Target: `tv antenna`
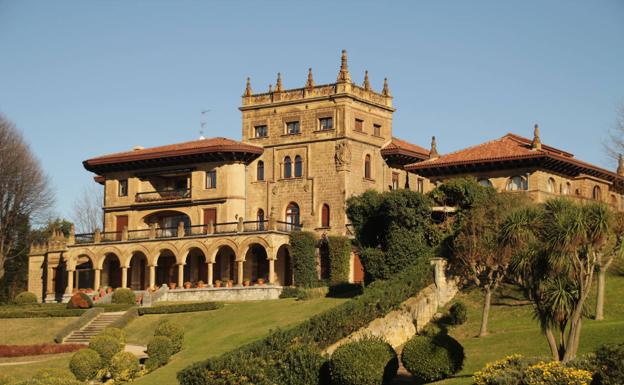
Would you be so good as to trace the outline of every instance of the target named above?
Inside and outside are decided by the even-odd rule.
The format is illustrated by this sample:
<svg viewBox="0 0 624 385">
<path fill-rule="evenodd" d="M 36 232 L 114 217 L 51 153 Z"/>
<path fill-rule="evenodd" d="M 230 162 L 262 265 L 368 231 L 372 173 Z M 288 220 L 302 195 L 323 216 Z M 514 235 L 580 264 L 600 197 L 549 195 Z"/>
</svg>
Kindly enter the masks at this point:
<svg viewBox="0 0 624 385">
<path fill-rule="evenodd" d="M 212 111 L 209 109 L 205 110 L 203 110 L 201 111 L 200 130 L 200 139 L 205 139 L 204 134 L 206 126 L 206 113 Z"/>
</svg>

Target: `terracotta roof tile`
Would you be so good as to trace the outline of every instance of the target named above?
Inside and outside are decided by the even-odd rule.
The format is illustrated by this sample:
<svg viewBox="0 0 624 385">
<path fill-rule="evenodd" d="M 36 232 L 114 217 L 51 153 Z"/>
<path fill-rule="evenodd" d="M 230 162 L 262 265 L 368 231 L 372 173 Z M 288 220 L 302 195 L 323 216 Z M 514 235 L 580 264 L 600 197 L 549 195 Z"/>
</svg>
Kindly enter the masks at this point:
<svg viewBox="0 0 624 385">
<path fill-rule="evenodd" d="M 392 140 L 381 149 L 381 153 L 385 156 L 390 155 L 396 155 L 396 154 L 412 156 L 412 157 L 421 159 L 428 158 L 429 154 L 429 150 L 417 145 L 408 142 L 399 138 L 393 137 Z"/>
</svg>

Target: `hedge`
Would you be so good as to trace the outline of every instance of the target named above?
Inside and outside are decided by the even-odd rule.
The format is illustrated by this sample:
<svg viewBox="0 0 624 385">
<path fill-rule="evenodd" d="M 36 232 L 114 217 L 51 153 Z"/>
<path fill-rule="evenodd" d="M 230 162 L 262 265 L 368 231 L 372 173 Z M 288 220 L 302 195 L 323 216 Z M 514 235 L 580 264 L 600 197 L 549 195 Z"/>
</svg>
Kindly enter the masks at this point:
<svg viewBox="0 0 624 385">
<path fill-rule="evenodd" d="M 112 322 L 109 326 L 110 327 L 115 328 L 122 329 L 126 326 L 133 320 L 138 317 L 138 312 L 136 308 L 132 308 L 129 310 L 116 320 Z"/>
<path fill-rule="evenodd" d="M 68 324 L 55 335 L 54 341 L 57 343 L 61 343 L 65 337 L 67 337 L 72 331 L 77 330 L 81 328 L 105 310 L 98 308 L 92 308 L 87 310 L 79 309 L 75 309 L 71 311 L 81 311 L 82 315 L 77 319 Z"/>
<path fill-rule="evenodd" d="M 58 344 L 46 343 L 48 344 L 24 345 L 0 345 L 0 357 L 17 357 L 50 354 L 55 354 L 73 352 L 87 347 L 82 344 Z"/>
<path fill-rule="evenodd" d="M 125 288 L 118 288 L 113 292 L 111 302 L 114 304 L 125 304 L 132 305 L 136 304 L 136 298 L 135 294 L 131 289 Z"/>
<path fill-rule="evenodd" d="M 168 314 L 175 313 L 194 312 L 214 310 L 222 308 L 224 306 L 222 303 L 214 302 L 201 302 L 197 303 L 179 304 L 173 305 L 169 305 L 146 307 L 142 307 L 138 309 L 138 315 L 141 316 L 147 314 Z"/>
<path fill-rule="evenodd" d="M 17 295 L 14 299 L 14 303 L 18 305 L 25 305 L 34 304 L 38 302 L 37 298 L 35 294 L 31 292 L 26 291 Z"/>
<path fill-rule="evenodd" d="M 377 281 L 365 288 L 363 294 L 315 316 L 291 328 L 273 331 L 265 338 L 245 345 L 218 357 L 195 363 L 179 372 L 177 376 L 181 385 L 200 385 L 223 384 L 228 375 L 233 379 L 245 377 L 257 385 L 261 385 L 274 382 L 266 382 L 267 376 L 274 372 L 275 358 L 283 355 L 295 343 L 306 344 L 322 350 L 366 325 L 375 319 L 381 317 L 398 308 L 402 302 L 416 294 L 432 282 L 430 267 L 424 264 L 411 266 L 388 281 Z"/>
<path fill-rule="evenodd" d="M 77 317 L 82 315 L 86 310 L 84 309 L 55 309 L 51 310 L 25 310 L 21 311 L 17 310 L 11 311 L 0 311 L 0 319 L 17 318 L 38 318 L 61 317 Z"/>
<path fill-rule="evenodd" d="M 126 304 L 117 304 L 108 303 L 104 304 L 94 304 L 94 306 L 92 307 L 103 308 L 105 312 L 112 312 L 125 311 L 130 309 L 135 306 L 137 305 L 133 304 L 134 305 Z"/>
<path fill-rule="evenodd" d="M 329 271 L 331 285 L 335 285 L 349 282 L 351 246 L 351 241 L 349 238 L 342 236 L 329 236 L 327 240 L 329 252 L 329 262 L 330 266 Z"/>
<path fill-rule="evenodd" d="M 315 286 L 318 280 L 316 262 L 316 247 L 317 239 L 315 233 L 304 231 L 298 231 L 290 233 L 290 244 L 291 258 L 293 262 L 294 280 L 296 285 L 300 287 L 311 287 Z"/>
</svg>

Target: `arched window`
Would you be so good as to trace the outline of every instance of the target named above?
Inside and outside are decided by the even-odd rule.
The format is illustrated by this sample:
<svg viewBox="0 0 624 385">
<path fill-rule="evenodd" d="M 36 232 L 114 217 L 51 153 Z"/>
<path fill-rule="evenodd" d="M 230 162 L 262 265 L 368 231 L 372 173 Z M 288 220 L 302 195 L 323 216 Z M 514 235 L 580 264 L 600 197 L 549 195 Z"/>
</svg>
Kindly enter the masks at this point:
<svg viewBox="0 0 624 385">
<path fill-rule="evenodd" d="M 287 231 L 291 231 L 296 229 L 300 224 L 300 212 L 299 207 L 296 203 L 292 202 L 287 206 L 286 213 L 286 223 L 287 223 L 286 227 Z"/>
<path fill-rule="evenodd" d="M 372 179 L 371 176 L 371 156 L 367 154 L 365 157 L 364 168 L 364 177 L 368 179 Z"/>
<path fill-rule="evenodd" d="M 263 161 L 259 161 L 257 165 L 257 180 L 260 181 L 264 181 L 264 163 Z"/>
<path fill-rule="evenodd" d="M 265 217 L 264 212 L 262 209 L 258 209 L 257 214 L 257 219 L 256 217 L 257 223 L 257 228 L 259 231 L 263 231 L 265 227 L 264 225 Z"/>
<path fill-rule="evenodd" d="M 547 182 L 547 192 L 551 193 L 555 193 L 556 192 L 555 181 L 553 178 L 549 178 Z"/>
<path fill-rule="evenodd" d="M 301 156 L 297 155 L 295 156 L 294 169 L 294 176 L 297 177 L 302 177 L 302 160 Z"/>
<path fill-rule="evenodd" d="M 571 184 L 568 182 L 564 184 L 561 184 L 561 194 L 564 195 L 570 195 L 571 193 Z"/>
<path fill-rule="evenodd" d="M 330 210 L 329 205 L 325 204 L 323 204 L 321 214 L 321 227 L 325 228 L 329 228 L 330 226 Z"/>
<path fill-rule="evenodd" d="M 486 187 L 493 187 L 493 185 L 491 181 L 489 179 L 485 178 L 482 178 L 478 180 L 479 185 Z"/>
<path fill-rule="evenodd" d="M 284 170 L 283 174 L 284 178 L 291 178 L 292 176 L 292 162 L 290 157 L 288 155 L 284 160 Z"/>
<path fill-rule="evenodd" d="M 592 198 L 595 200 L 602 200 L 602 196 L 600 187 L 598 186 L 594 186 L 592 193 Z"/>
<path fill-rule="evenodd" d="M 527 190 L 528 186 L 525 178 L 521 176 L 514 176 L 509 179 L 507 183 L 506 190 L 509 191 Z"/>
</svg>

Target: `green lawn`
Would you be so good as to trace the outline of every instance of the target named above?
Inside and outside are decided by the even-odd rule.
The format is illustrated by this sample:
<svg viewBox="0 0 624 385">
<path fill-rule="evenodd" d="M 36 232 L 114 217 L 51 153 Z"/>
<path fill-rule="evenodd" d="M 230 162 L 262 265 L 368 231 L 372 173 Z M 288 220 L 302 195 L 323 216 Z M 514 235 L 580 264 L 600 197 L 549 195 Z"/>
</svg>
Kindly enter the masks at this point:
<svg viewBox="0 0 624 385">
<path fill-rule="evenodd" d="M 458 295 L 457 299 L 464 301 L 469 307 L 469 321 L 465 324 L 451 330 L 450 334 L 459 340 L 464 347 L 466 355 L 465 369 L 455 377 L 435 383 L 439 385 L 472 385 L 472 373 L 484 367 L 486 363 L 502 358 L 507 355 L 517 353 L 529 356 L 542 356 L 549 357 L 549 350 L 545 339 L 540 332 L 537 322 L 532 319 L 532 305 L 522 305 L 512 297 L 520 298 L 519 294 L 509 290 L 505 290 L 495 300 L 490 315 L 490 335 L 482 338 L 474 337 L 478 334 L 481 317 L 481 294 L 477 291 Z M 624 276 L 610 275 L 607 279 L 607 285 L 605 315 L 605 321 L 584 320 L 580 348 L 581 353 L 589 352 L 601 344 L 611 342 L 624 342 L 624 299 L 622 295 L 624 291 Z M 593 310 L 593 297 L 589 308 Z"/>
<path fill-rule="evenodd" d="M 44 343 L 53 343 L 55 335 L 65 326 L 76 319 L 76 317 L 52 317 L 48 318 L 30 318 L 0 319 L 0 344 L 15 345 L 37 344 Z"/>
</svg>

